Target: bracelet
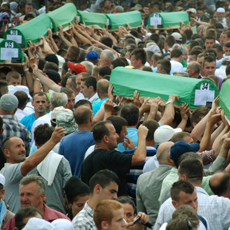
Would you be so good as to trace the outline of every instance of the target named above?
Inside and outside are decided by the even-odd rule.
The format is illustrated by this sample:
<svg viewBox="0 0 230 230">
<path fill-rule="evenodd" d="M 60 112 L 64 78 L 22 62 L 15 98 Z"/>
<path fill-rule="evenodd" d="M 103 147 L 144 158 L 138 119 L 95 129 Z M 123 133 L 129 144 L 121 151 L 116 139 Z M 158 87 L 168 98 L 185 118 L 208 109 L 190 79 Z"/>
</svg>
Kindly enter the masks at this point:
<svg viewBox="0 0 230 230">
<path fill-rule="evenodd" d="M 164 104 L 166 105 L 172 103 L 173 105 L 173 102 L 172 101 L 168 101 Z"/>
<path fill-rule="evenodd" d="M 34 79 L 40 81 L 40 79 L 38 78 L 36 78 Z"/>
<path fill-rule="evenodd" d="M 24 69 L 24 72 L 29 71 L 29 68 L 25 68 L 27 69 Z"/>
</svg>

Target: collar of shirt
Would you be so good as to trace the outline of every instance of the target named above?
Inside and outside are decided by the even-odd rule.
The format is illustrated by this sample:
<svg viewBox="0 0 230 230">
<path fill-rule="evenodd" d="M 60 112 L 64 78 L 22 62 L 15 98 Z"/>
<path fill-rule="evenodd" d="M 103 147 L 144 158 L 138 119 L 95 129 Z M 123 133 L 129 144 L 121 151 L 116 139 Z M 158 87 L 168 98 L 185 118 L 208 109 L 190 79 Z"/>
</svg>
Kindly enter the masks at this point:
<svg viewBox="0 0 230 230">
<path fill-rule="evenodd" d="M 88 99 L 91 103 L 94 99 L 98 98 L 98 94 L 96 93 L 89 99 Z"/>
<path fill-rule="evenodd" d="M 195 187 L 197 191 L 197 193 L 202 193 L 208 196 L 209 196 L 205 190 L 201 187 L 195 186 Z"/>
<path fill-rule="evenodd" d="M 93 217 L 93 209 L 88 205 L 88 201 L 86 201 L 84 208 L 87 213 L 92 217 Z"/>
</svg>

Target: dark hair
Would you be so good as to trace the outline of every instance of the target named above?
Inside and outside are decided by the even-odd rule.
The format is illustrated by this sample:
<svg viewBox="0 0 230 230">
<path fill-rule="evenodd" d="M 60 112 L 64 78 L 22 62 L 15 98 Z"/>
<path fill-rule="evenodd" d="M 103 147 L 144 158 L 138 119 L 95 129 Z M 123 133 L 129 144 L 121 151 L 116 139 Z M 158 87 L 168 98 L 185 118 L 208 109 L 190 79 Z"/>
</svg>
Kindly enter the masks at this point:
<svg viewBox="0 0 230 230">
<path fill-rule="evenodd" d="M 128 125 L 126 120 L 122 117 L 116 116 L 111 116 L 109 117 L 105 120 L 111 121 L 111 122 L 113 125 L 115 129 L 117 134 L 120 135 L 123 126 L 127 126 Z"/>
<path fill-rule="evenodd" d="M 215 62 L 216 63 L 215 59 L 213 58 L 215 57 L 209 56 L 205 56 L 202 64 L 203 64 L 203 68 L 205 66 L 205 62 L 212 63 L 210 62 Z"/>
<path fill-rule="evenodd" d="M 113 44 L 113 40 L 109 37 L 103 36 L 105 37 L 101 37 L 101 43 L 111 48 L 112 48 Z"/>
<path fill-rule="evenodd" d="M 112 124 L 112 122 L 108 120 L 104 121 L 101 121 L 95 124 L 92 128 L 93 135 L 95 143 L 98 144 L 96 143 L 101 143 L 101 142 L 105 135 L 110 136 L 110 132 L 107 127 L 106 124 Z"/>
<path fill-rule="evenodd" d="M 8 83 L 4 80 L 0 80 L 0 99 L 3 94 L 8 92 Z"/>
<path fill-rule="evenodd" d="M 60 93 L 61 92 L 62 92 L 66 94 L 68 96 L 72 96 L 73 94 L 75 98 L 75 94 L 74 91 L 70 88 L 64 87 L 66 88 L 61 89 Z"/>
<path fill-rule="evenodd" d="M 92 116 L 92 112 L 91 109 L 90 109 L 87 107 L 83 105 L 78 107 L 77 107 L 74 112 L 74 115 L 75 121 L 78 125 L 87 124 L 89 122 L 89 118 Z"/>
<path fill-rule="evenodd" d="M 114 60 L 110 63 L 112 64 L 114 69 L 117 67 L 121 66 L 125 67 L 126 65 L 124 61 L 119 58 L 118 58 Z"/>
<path fill-rule="evenodd" d="M 226 76 L 230 75 L 230 63 L 226 68 Z"/>
<path fill-rule="evenodd" d="M 41 96 L 45 96 L 47 101 L 48 101 L 48 99 L 46 93 L 42 92 L 37 92 L 33 94 L 33 101 L 34 99 L 34 98 L 36 95 Z"/>
<path fill-rule="evenodd" d="M 157 121 L 150 119 L 145 121 L 144 120 L 143 125 L 147 127 L 149 131 L 148 130 L 148 134 L 146 138 L 146 141 L 152 141 L 154 138 L 154 134 L 157 128 L 160 127 Z"/>
<path fill-rule="evenodd" d="M 184 141 L 184 138 L 187 136 L 191 136 L 190 133 L 186 132 L 177 132 L 179 133 L 175 133 L 170 140 L 171 141 L 175 143 L 176 142 L 180 141 Z"/>
<path fill-rule="evenodd" d="M 180 192 L 182 191 L 187 194 L 191 194 L 193 193 L 195 189 L 194 185 L 189 182 L 184 180 L 180 180 L 180 181 L 175 182 L 172 186 L 170 190 L 170 192 L 172 200 L 179 201 L 180 199 Z"/>
<path fill-rule="evenodd" d="M 156 45 L 159 41 L 159 39 L 160 39 L 158 34 L 157 33 L 153 33 L 150 35 L 150 39 L 156 43 Z"/>
<path fill-rule="evenodd" d="M 186 34 L 187 40 L 191 40 L 191 38 L 193 34 L 192 30 L 188 29 L 187 28 L 184 32 L 185 36 Z"/>
<path fill-rule="evenodd" d="M 13 94 L 17 97 L 18 101 L 18 107 L 19 109 L 23 109 L 25 105 L 26 105 L 29 100 L 28 95 L 23 91 L 17 91 Z"/>
<path fill-rule="evenodd" d="M 199 44 L 199 42 L 195 40 L 191 40 L 189 43 L 190 45 L 190 49 L 191 51 L 194 46 L 198 46 Z"/>
<path fill-rule="evenodd" d="M 85 77 L 80 80 L 83 82 L 84 82 L 88 89 L 91 85 L 96 93 L 97 87 L 97 82 L 95 78 L 93 77 Z"/>
<path fill-rule="evenodd" d="M 54 130 L 54 128 L 50 126 L 46 123 L 44 124 L 38 125 L 35 129 L 34 134 L 34 138 L 38 146 L 41 146 L 47 142 L 51 137 Z"/>
<path fill-rule="evenodd" d="M 75 109 L 79 107 L 79 106 L 86 105 L 86 104 L 90 105 L 90 106 L 92 110 L 92 103 L 89 101 L 85 99 L 81 99 L 83 100 L 79 100 L 79 101 L 75 103 L 74 108 Z"/>
<path fill-rule="evenodd" d="M 136 213 L 136 208 L 134 203 L 130 198 L 125 196 L 122 196 L 118 198 L 117 201 L 123 204 L 129 204 L 133 207 L 135 215 Z"/>
<path fill-rule="evenodd" d="M 165 70 L 166 74 L 170 74 L 171 70 L 171 64 L 169 60 L 164 59 L 160 60 L 156 63 L 161 65 L 161 69 Z"/>
<path fill-rule="evenodd" d="M 230 42 L 229 41 L 225 43 L 224 46 L 224 47 L 229 48 L 230 48 Z"/>
<path fill-rule="evenodd" d="M 58 65 L 56 63 L 52 62 L 49 62 L 45 64 L 43 69 L 44 71 L 50 69 L 54 70 L 58 72 L 59 70 Z"/>
<path fill-rule="evenodd" d="M 131 54 L 131 56 L 134 56 L 136 60 L 141 60 L 141 61 L 143 65 L 145 64 L 147 60 L 147 56 L 145 50 L 141 48 L 140 48 L 133 50 L 133 52 Z"/>
<path fill-rule="evenodd" d="M 22 208 L 18 210 L 15 216 L 15 227 L 16 227 L 20 230 L 22 230 L 26 224 L 25 222 L 25 218 L 32 217 L 30 218 L 37 216 L 35 215 L 39 214 L 43 217 L 42 213 L 39 211 L 41 210 L 39 210 L 34 207 L 24 207 L 26 208 Z"/>
<path fill-rule="evenodd" d="M 0 118 L 0 131 L 2 129 L 3 125 L 3 120 L 1 116 Z"/>
<path fill-rule="evenodd" d="M 100 67 L 99 71 L 99 75 L 102 76 L 102 77 L 106 75 L 110 75 L 111 73 L 111 68 L 108 66 L 103 66 L 105 67 Z"/>
<path fill-rule="evenodd" d="M 194 110 L 190 118 L 191 123 L 193 122 L 197 123 L 203 118 L 201 117 L 207 116 L 205 115 L 209 112 L 209 108 L 206 107 L 206 106 L 202 106 Z"/>
<path fill-rule="evenodd" d="M 125 118 L 128 123 L 128 126 L 136 126 L 138 122 L 139 116 L 139 111 L 138 107 L 131 103 L 127 103 L 129 104 L 125 104 L 121 109 L 120 116 L 124 118 Z"/>
<path fill-rule="evenodd" d="M 120 181 L 116 173 L 110 170 L 106 169 L 96 172 L 93 176 L 92 176 L 89 182 L 90 192 L 90 194 L 93 194 L 94 189 L 97 184 L 100 184 L 101 187 L 104 188 L 107 186 L 112 182 L 115 182 L 118 186 L 120 182 Z"/>
<path fill-rule="evenodd" d="M 171 35 L 170 35 L 166 38 L 165 42 L 169 45 L 167 46 L 172 47 L 176 42 L 175 38 Z"/>
<path fill-rule="evenodd" d="M 220 196 L 224 196 L 228 190 L 230 183 L 230 176 L 227 171 L 222 171 L 220 172 L 216 172 L 218 173 L 222 173 L 223 175 L 221 179 L 217 181 L 219 182 L 218 183 L 214 183 L 214 184 L 210 181 L 212 181 L 210 178 L 209 183 L 209 185 L 214 194 Z"/>
<path fill-rule="evenodd" d="M 216 48 L 218 52 L 222 52 L 223 54 L 223 47 L 219 44 L 214 44 L 212 48 Z"/>
<path fill-rule="evenodd" d="M 75 80 L 77 76 L 75 75 L 70 74 L 72 73 L 65 73 L 62 77 L 61 82 L 63 87 L 67 87 L 66 86 L 67 81 L 70 77 L 71 81 L 70 86 L 76 88 L 76 84 Z"/>
<path fill-rule="evenodd" d="M 69 60 L 78 60 L 80 52 L 80 48 L 76 46 L 72 45 L 74 46 L 71 46 L 69 47 L 67 52 L 69 55 Z"/>
<path fill-rule="evenodd" d="M 185 174 L 190 182 L 197 183 L 201 183 L 203 178 L 203 166 L 200 161 L 200 160 L 188 157 L 188 158 L 183 160 L 179 165 L 178 174 L 182 175 Z"/>
<path fill-rule="evenodd" d="M 180 58 L 178 57 L 182 56 L 183 53 L 181 49 L 178 48 L 174 48 L 171 52 L 171 56 L 170 54 L 171 58 Z"/>
</svg>

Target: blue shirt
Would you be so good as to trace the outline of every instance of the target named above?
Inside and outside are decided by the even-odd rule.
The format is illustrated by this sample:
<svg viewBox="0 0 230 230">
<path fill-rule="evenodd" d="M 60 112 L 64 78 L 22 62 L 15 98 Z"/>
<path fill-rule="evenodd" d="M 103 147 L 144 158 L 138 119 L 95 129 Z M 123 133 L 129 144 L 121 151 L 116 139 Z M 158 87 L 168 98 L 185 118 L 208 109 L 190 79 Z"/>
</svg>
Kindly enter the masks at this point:
<svg viewBox="0 0 230 230">
<path fill-rule="evenodd" d="M 28 115 L 21 119 L 20 123 L 21 123 L 26 126 L 26 127 L 30 133 L 31 135 L 31 132 L 32 126 L 36 119 L 34 114 L 36 113 L 31 113 L 33 114 Z"/>
<path fill-rule="evenodd" d="M 93 107 L 93 118 L 95 115 L 100 109 L 104 101 L 105 101 L 109 98 L 104 98 L 104 99 L 94 104 L 93 103 L 92 109 Z"/>
<path fill-rule="evenodd" d="M 77 176 L 80 177 L 81 166 L 83 161 L 86 150 L 91 146 L 95 144 L 94 140 L 93 135 L 92 133 L 86 130 L 82 130 L 84 131 L 77 131 L 66 136 L 61 140 L 59 151 L 59 154 L 64 156 L 69 162 L 71 167 L 72 174 Z"/>
</svg>

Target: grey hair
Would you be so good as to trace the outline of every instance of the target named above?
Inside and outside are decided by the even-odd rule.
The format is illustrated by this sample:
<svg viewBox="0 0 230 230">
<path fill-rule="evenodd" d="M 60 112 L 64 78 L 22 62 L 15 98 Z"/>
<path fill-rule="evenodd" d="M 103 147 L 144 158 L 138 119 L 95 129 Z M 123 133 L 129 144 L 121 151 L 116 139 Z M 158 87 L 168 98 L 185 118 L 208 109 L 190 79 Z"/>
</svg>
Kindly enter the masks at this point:
<svg viewBox="0 0 230 230">
<path fill-rule="evenodd" d="M 116 12 L 123 12 L 124 10 L 125 9 L 121 6 L 116 6 L 115 11 Z"/>
<path fill-rule="evenodd" d="M 187 72 L 179 71 L 175 71 L 174 70 L 173 75 L 177 76 L 188 77 L 189 77 L 188 73 Z"/>
<path fill-rule="evenodd" d="M 114 54 L 111 50 L 107 49 L 105 49 L 104 51 L 103 49 L 102 55 L 103 53 L 104 57 L 108 59 L 110 63 L 115 59 Z"/>
<path fill-rule="evenodd" d="M 82 61 L 81 64 L 85 66 L 86 69 L 88 74 L 91 75 L 92 75 L 93 70 L 94 66 L 92 62 L 88 61 Z"/>
<path fill-rule="evenodd" d="M 68 101 L 68 98 L 66 94 L 64 93 L 53 93 L 50 98 L 50 102 L 51 106 L 53 109 L 57 107 L 61 106 L 65 107 Z"/>
<path fill-rule="evenodd" d="M 195 61 L 191 61 L 193 62 L 190 62 L 191 66 L 191 69 L 195 69 L 196 73 L 200 73 L 201 67 L 199 63 Z"/>
<path fill-rule="evenodd" d="M 34 174 L 32 174 L 30 175 L 26 176 L 20 181 L 19 188 L 20 191 L 21 187 L 29 184 L 33 182 L 36 182 L 38 184 L 37 191 L 39 194 L 40 195 L 44 193 L 45 193 L 45 185 L 44 181 L 42 177 Z"/>
<path fill-rule="evenodd" d="M 100 57 L 103 50 L 101 48 L 97 47 L 93 47 L 92 50 L 97 52 L 99 56 Z"/>
</svg>

